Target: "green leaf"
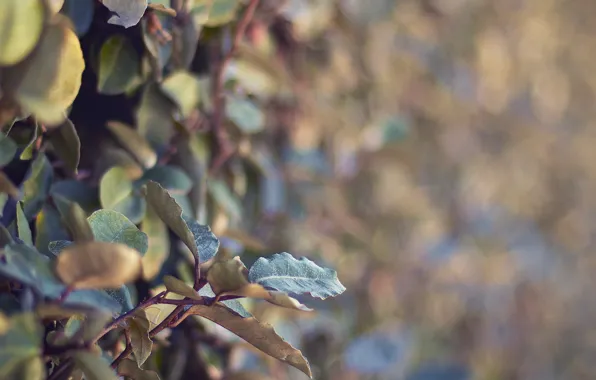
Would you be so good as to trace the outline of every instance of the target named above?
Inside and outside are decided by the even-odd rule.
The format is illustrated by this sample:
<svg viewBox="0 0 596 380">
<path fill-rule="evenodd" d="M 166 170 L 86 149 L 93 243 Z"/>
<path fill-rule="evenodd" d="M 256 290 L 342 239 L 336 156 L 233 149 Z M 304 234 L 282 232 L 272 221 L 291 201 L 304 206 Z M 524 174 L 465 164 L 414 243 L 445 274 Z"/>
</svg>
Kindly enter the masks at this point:
<svg viewBox="0 0 596 380">
<path fill-rule="evenodd" d="M 53 197 L 55 205 L 56 205 L 61 216 L 64 224 L 68 229 L 73 240 L 77 242 L 93 241 L 94 236 L 87 218 L 86 212 L 76 203 L 70 201 L 58 195 Z"/>
<path fill-rule="evenodd" d="M 55 270 L 58 277 L 67 285 L 80 289 L 106 288 L 115 289 L 138 278 L 141 273 L 141 256 L 137 251 L 123 244 L 117 243 L 93 242 L 76 243 L 65 248 L 57 257 Z"/>
<path fill-rule="evenodd" d="M 79 37 L 85 35 L 90 28 L 93 18 L 95 7 L 94 0 L 65 0 L 61 12 L 69 17 L 72 21 L 76 32 Z"/>
<path fill-rule="evenodd" d="M 118 302 L 121 306 L 120 313 L 125 313 L 133 309 L 134 307 L 131 295 L 128 286 L 124 285 L 117 289 L 108 289 L 104 291 Z"/>
<path fill-rule="evenodd" d="M 247 99 L 242 99 L 235 97 L 231 97 L 227 99 L 226 108 L 226 115 L 243 133 L 250 134 L 259 132 L 263 130 L 265 125 L 265 117 L 261 109 L 258 107 L 251 101 Z"/>
<path fill-rule="evenodd" d="M 9 69 L 4 73 L 5 87 L 10 95 L 15 98 L 26 113 L 32 113 L 39 122 L 51 125 L 58 125 L 66 119 L 66 111 L 72 104 L 79 90 L 85 65 L 78 37 L 69 27 L 69 21 L 57 15 L 45 29 L 38 46 L 26 60 Z"/>
<path fill-rule="evenodd" d="M 192 233 L 182 216 L 182 210 L 170 194 L 157 183 L 150 180 L 145 187 L 145 196 L 147 201 L 155 211 L 160 218 L 182 241 L 188 247 L 195 257 L 199 258 L 199 252 Z"/>
<path fill-rule="evenodd" d="M 73 180 L 60 180 L 62 181 L 57 181 L 52 184 L 49 191 L 51 196 L 60 196 L 78 204 L 89 214 L 100 207 L 98 200 L 98 192 L 96 188 L 93 188 L 81 181 Z"/>
<path fill-rule="evenodd" d="M 218 204 L 226 211 L 233 220 L 240 220 L 242 217 L 242 205 L 240 201 L 223 180 L 211 179 L 208 182 L 208 188 L 211 195 L 216 202 Z"/>
<path fill-rule="evenodd" d="M 185 71 L 178 71 L 171 74 L 162 82 L 161 87 L 162 91 L 178 106 L 183 118 L 189 117 L 192 111 L 199 105 L 201 92 L 201 83 L 197 77 Z"/>
<path fill-rule="evenodd" d="M 99 355 L 88 351 L 79 350 L 81 351 L 75 351 L 72 356 L 77 366 L 84 372 L 86 380 L 117 380 L 119 379 L 115 372 L 111 368 L 108 362 Z"/>
<path fill-rule="evenodd" d="M 38 138 L 38 136 L 42 134 L 42 132 L 41 127 L 37 123 L 33 129 L 31 137 L 29 140 L 29 142 L 22 152 L 19 158 L 22 160 L 29 160 L 33 158 L 33 154 L 35 149 Z"/>
<path fill-rule="evenodd" d="M 49 249 L 51 253 L 57 256 L 62 250 L 71 245 L 75 243 L 74 242 L 66 240 L 58 240 L 56 241 L 51 241 L 49 244 Z"/>
<path fill-rule="evenodd" d="M 23 204 L 19 201 L 16 208 L 17 224 L 17 229 L 19 238 L 26 244 L 33 246 L 33 242 L 32 233 L 30 228 L 29 223 L 23 211 Z"/>
<path fill-rule="evenodd" d="M 24 212 L 28 219 L 32 219 L 41 210 L 49 192 L 49 191 L 53 177 L 53 170 L 47 158 L 44 154 L 40 154 L 33 162 L 29 171 L 27 180 L 23 183 L 23 195 Z"/>
<path fill-rule="evenodd" d="M 137 24 L 143 15 L 147 7 L 147 0 L 102 0 L 102 4 L 115 14 L 108 20 L 108 23 L 121 26 L 128 28 Z"/>
<path fill-rule="evenodd" d="M 43 28 L 45 16 L 44 3 L 42 0 L 23 0 L 19 1 L 4 1 L 0 2 L 0 26 L 1 24 L 0 34 L 0 66 L 8 66 L 13 65 L 23 60 L 33 50 L 40 38 Z"/>
<path fill-rule="evenodd" d="M 195 243 L 198 249 L 200 260 L 202 263 L 206 262 L 215 256 L 218 251 L 220 244 L 218 238 L 214 235 L 209 226 L 202 225 L 189 217 L 183 216 L 184 219 L 194 238 Z"/>
<path fill-rule="evenodd" d="M 105 326 L 112 318 L 110 314 L 103 312 L 90 312 L 92 313 L 80 314 L 76 314 L 69 319 L 65 326 L 64 331 L 65 336 L 71 340 L 89 341 L 97 337 L 103 330 Z"/>
<path fill-rule="evenodd" d="M 134 356 L 139 367 L 141 367 L 151 354 L 153 343 L 149 336 L 150 323 L 146 318 L 134 316 L 129 323 L 129 329 Z"/>
<path fill-rule="evenodd" d="M 158 274 L 169 253 L 170 245 L 168 230 L 165 224 L 156 213 L 151 206 L 147 206 L 147 211 L 141 224 L 141 229 L 148 237 L 148 249 L 146 253 L 143 257 L 143 278 L 148 281 L 154 279 Z"/>
<path fill-rule="evenodd" d="M 50 242 L 57 240 L 64 240 L 69 238 L 66 230 L 62 227 L 60 214 L 54 207 L 47 203 L 46 203 L 38 214 L 35 223 L 36 236 L 35 237 L 35 245 L 38 251 L 46 255 L 52 253 L 49 248 Z"/>
<path fill-rule="evenodd" d="M 7 378 L 16 371 L 20 371 L 22 364 L 32 358 L 40 357 L 44 330 L 42 325 L 38 321 L 33 313 L 23 313 L 14 315 L 9 321 L 10 328 L 0 336 L 0 378 Z"/>
<path fill-rule="evenodd" d="M 213 4 L 209 12 L 208 21 L 206 22 L 206 26 L 213 27 L 228 23 L 235 19 L 236 13 L 241 3 L 239 0 L 214 0 Z"/>
<path fill-rule="evenodd" d="M 249 284 L 247 276 L 247 270 L 239 257 L 229 257 L 229 255 L 225 253 L 225 250 L 220 250 L 214 259 L 214 261 L 209 268 L 206 277 L 213 290 L 216 294 L 220 294 L 224 292 L 234 291 L 242 288 Z"/>
<path fill-rule="evenodd" d="M 143 184 L 149 180 L 157 182 L 171 194 L 187 194 L 193 186 L 193 183 L 187 174 L 179 168 L 171 166 L 164 166 L 158 165 L 146 171 L 142 178 L 136 182 Z"/>
<path fill-rule="evenodd" d="M 14 243 L 14 241 L 11 234 L 10 233 L 4 226 L 0 224 L 0 248 L 4 248 L 6 245 Z"/>
<path fill-rule="evenodd" d="M 167 290 L 173 293 L 175 293 L 191 299 L 198 300 L 202 298 L 192 287 L 181 280 L 175 277 L 169 275 L 165 275 L 163 279 L 164 284 Z"/>
<path fill-rule="evenodd" d="M 18 199 L 19 197 L 19 191 L 16 187 L 4 173 L 4 172 L 0 171 L 0 194 L 6 194 Z M 0 202 L 0 209 L 4 208 L 4 203 Z"/>
<path fill-rule="evenodd" d="M 136 83 L 139 76 L 139 59 L 133 45 L 130 40 L 123 35 L 117 34 L 107 39 L 102 46 L 99 55 L 97 92 L 108 95 L 116 95 L 124 93 L 130 90 Z"/>
<path fill-rule="evenodd" d="M 267 257 L 261 257 L 253 264 L 249 271 L 249 279 L 251 283 L 256 283 L 265 287 L 292 294 L 303 294 L 308 293 L 313 297 L 317 297 L 322 299 L 339 295 L 345 291 L 345 287 L 339 281 L 336 271 L 326 268 L 322 268 L 310 260 L 305 257 L 299 260 L 296 259 L 288 253 L 284 252 Z"/>
<path fill-rule="evenodd" d="M 80 150 L 81 146 L 79 138 L 74 125 L 68 118 L 57 128 L 52 132 L 49 138 L 54 148 L 54 152 L 64 163 L 66 168 L 71 175 L 77 174 L 80 157 Z"/>
<path fill-rule="evenodd" d="M 136 362 L 130 359 L 123 359 L 118 366 L 118 373 L 124 376 L 134 380 L 160 380 L 159 376 L 156 372 L 139 368 Z"/>
<path fill-rule="evenodd" d="M 157 155 L 145 138 L 132 128 L 122 123 L 114 121 L 109 121 L 107 126 L 117 139 L 119 143 L 123 146 L 147 169 L 153 167 L 157 161 Z"/>
<path fill-rule="evenodd" d="M 158 147 L 163 146 L 165 142 L 169 141 L 173 135 L 173 122 L 172 115 L 177 106 L 166 96 L 160 91 L 158 85 L 154 83 L 150 83 L 145 89 L 139 106 L 137 110 L 136 116 L 139 133 L 150 142 L 153 146 Z"/>
<path fill-rule="evenodd" d="M 220 302 L 224 305 L 239 315 L 244 318 L 253 317 L 244 307 L 240 301 L 236 299 L 221 301 Z M 200 296 L 205 297 L 214 297 L 216 296 L 209 284 L 204 285 L 198 292 Z"/>
<path fill-rule="evenodd" d="M 9 137 L 1 133 L 0 134 L 0 167 L 4 166 L 11 162 L 15 155 L 17 151 L 18 147 L 16 143 Z"/>
<path fill-rule="evenodd" d="M 44 360 L 39 356 L 35 356 L 24 360 L 19 366 L 19 367 L 14 375 L 16 379 L 39 380 L 46 380 L 46 364 Z"/>
<path fill-rule="evenodd" d="M 148 236 L 137 228 L 134 224 L 123 215 L 117 212 L 110 210 L 98 210 L 91 215 L 88 219 L 92 231 L 96 241 L 111 243 L 120 243 L 134 249 L 143 256 L 148 251 Z"/>
<path fill-rule="evenodd" d="M 242 318 L 227 308 L 218 304 L 210 306 L 198 305 L 192 306 L 189 310 L 190 314 L 198 315 L 212 321 L 230 331 L 265 353 L 300 370 L 308 376 L 312 378 L 312 374 L 308 362 L 301 353 L 300 351 L 293 347 L 277 334 L 271 325 L 260 322 L 253 317 L 247 318 Z"/>
<path fill-rule="evenodd" d="M 109 209 L 113 209 L 118 206 L 118 204 L 126 200 L 133 191 L 133 183 L 129 178 L 126 169 L 119 167 L 114 167 L 105 172 L 100 181 L 99 192 L 100 203 L 103 208 Z"/>
</svg>

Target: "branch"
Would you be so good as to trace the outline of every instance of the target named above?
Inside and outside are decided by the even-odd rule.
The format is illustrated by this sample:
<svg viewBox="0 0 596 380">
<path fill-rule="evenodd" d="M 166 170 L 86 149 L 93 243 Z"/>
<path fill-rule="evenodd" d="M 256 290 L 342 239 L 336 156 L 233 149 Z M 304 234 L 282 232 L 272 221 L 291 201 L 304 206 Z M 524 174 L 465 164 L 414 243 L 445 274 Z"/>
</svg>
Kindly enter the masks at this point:
<svg viewBox="0 0 596 380">
<path fill-rule="evenodd" d="M 238 24 L 230 50 L 221 61 L 216 70 L 213 92 L 214 106 L 212 125 L 212 129 L 218 144 L 218 152 L 213 160 L 210 172 L 214 173 L 226 162 L 233 153 L 227 133 L 223 126 L 223 114 L 225 109 L 224 78 L 225 70 L 236 53 L 239 45 L 253 16 L 259 0 L 251 0 Z"/>
<path fill-rule="evenodd" d="M 119 363 L 124 359 L 125 359 L 131 354 L 133 349 L 129 330 L 127 327 L 124 331 L 124 333 L 126 341 L 126 347 L 114 361 L 112 362 L 111 367 L 115 369 L 117 368 Z"/>
</svg>

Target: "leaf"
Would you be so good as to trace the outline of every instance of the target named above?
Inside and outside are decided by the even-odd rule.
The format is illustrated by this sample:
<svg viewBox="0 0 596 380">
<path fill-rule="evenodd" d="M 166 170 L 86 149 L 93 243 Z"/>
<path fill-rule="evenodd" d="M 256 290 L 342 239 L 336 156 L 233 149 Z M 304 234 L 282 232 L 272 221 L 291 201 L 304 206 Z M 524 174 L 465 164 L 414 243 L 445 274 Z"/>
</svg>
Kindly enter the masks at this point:
<svg viewBox="0 0 596 380">
<path fill-rule="evenodd" d="M 206 26 L 213 27 L 228 23 L 234 20 L 237 11 L 241 3 L 239 0 L 214 0 L 209 12 L 208 21 L 206 22 Z"/>
<path fill-rule="evenodd" d="M 25 360 L 41 356 L 41 349 L 43 338 L 43 327 L 37 320 L 33 313 L 19 313 L 10 318 L 9 322 L 10 328 L 4 334 L 0 335 L 0 378 L 8 378 L 15 370 L 19 370 Z"/>
<path fill-rule="evenodd" d="M 248 285 L 247 270 L 239 257 L 235 257 L 231 258 L 226 254 L 224 250 L 220 250 L 214 258 L 214 261 L 208 269 L 206 277 L 214 292 L 217 294 L 234 291 L 242 288 Z"/>
<path fill-rule="evenodd" d="M 143 257 L 143 278 L 147 281 L 154 279 L 158 274 L 169 253 L 170 245 L 168 230 L 165 224 L 155 212 L 151 206 L 148 206 L 143 220 L 141 224 L 141 229 L 148 237 L 148 247 L 147 251 Z"/>
<path fill-rule="evenodd" d="M 118 377 L 107 362 L 100 355 L 87 351 L 79 350 L 81 351 L 74 351 L 72 356 L 77 366 L 83 370 L 86 380 L 118 380 Z"/>
<path fill-rule="evenodd" d="M 97 92 L 108 95 L 116 95 L 124 93 L 130 90 L 135 84 L 140 75 L 139 70 L 139 59 L 133 45 L 130 40 L 123 35 L 119 34 L 112 36 L 105 41 L 100 49 L 98 67 L 98 71 Z"/>
<path fill-rule="evenodd" d="M 30 56 L 20 64 L 8 70 L 3 78 L 9 77 L 7 88 L 15 89 L 13 95 L 25 111 L 33 113 L 38 121 L 50 125 L 58 125 L 66 119 L 65 111 L 73 102 L 79 90 L 85 65 L 82 52 L 78 38 L 68 26 L 68 22 L 63 18 L 55 17 L 56 22 L 49 24 L 44 31 L 38 46 Z"/>
<path fill-rule="evenodd" d="M 46 255 L 51 253 L 49 246 L 52 241 L 70 239 L 66 231 L 62 226 L 61 221 L 61 217 L 59 213 L 54 207 L 47 203 L 46 203 L 38 214 L 35 223 L 36 236 L 35 237 L 35 246 L 38 251 Z"/>
<path fill-rule="evenodd" d="M 23 183 L 23 204 L 24 212 L 28 219 L 35 217 L 37 213 L 41 210 L 49 192 L 49 190 L 53 177 L 53 170 L 47 158 L 44 154 L 40 154 L 33 162 L 29 171 L 27 180 Z"/>
<path fill-rule="evenodd" d="M 115 14 L 108 20 L 108 23 L 121 26 L 128 28 L 135 25 L 139 22 L 145 11 L 147 6 L 147 0 L 102 0 L 102 3 Z"/>
<path fill-rule="evenodd" d="M 31 137 L 28 144 L 27 145 L 23 150 L 19 157 L 22 160 L 31 160 L 33 157 L 34 152 L 36 149 L 36 144 L 38 140 L 38 138 L 42 133 L 41 129 L 39 125 L 40 124 L 35 124 L 35 128 L 34 126 Z"/>
<path fill-rule="evenodd" d="M 0 30 L 0 66 L 8 66 L 13 65 L 21 61 L 33 50 L 40 38 L 43 28 L 45 15 L 44 4 L 43 0 L 23 0 L 19 1 L 4 1 L 0 2 L 0 24 L 2 27 Z"/>
<path fill-rule="evenodd" d="M 117 288 L 138 278 L 141 273 L 141 256 L 137 251 L 123 244 L 117 243 L 92 242 L 76 243 L 64 249 L 58 256 L 56 263 L 56 275 L 66 284 L 79 289 L 90 288 Z"/>
<path fill-rule="evenodd" d="M 285 253 L 275 254 L 267 258 L 263 257 L 259 258 L 250 268 L 248 277 L 251 283 L 256 283 L 265 287 L 288 293 L 299 294 L 309 293 L 311 296 L 323 299 L 339 295 L 345 291 L 345 287 L 338 280 L 336 271 L 326 268 L 321 268 L 313 262 L 305 257 L 299 260 L 295 259 L 289 253 Z"/>
<path fill-rule="evenodd" d="M 159 376 L 156 372 L 139 368 L 136 362 L 130 359 L 123 359 L 119 364 L 117 370 L 120 375 L 127 377 L 134 380 L 160 380 Z"/>
<path fill-rule="evenodd" d="M 57 256 L 63 249 L 73 244 L 74 244 L 74 242 L 65 240 L 57 240 L 59 241 L 54 241 L 50 242 L 49 247 L 49 249 L 53 254 Z"/>
<path fill-rule="evenodd" d="M 265 125 L 265 117 L 261 109 L 258 107 L 251 101 L 247 99 L 240 99 L 236 97 L 229 97 L 226 103 L 226 115 L 243 133 L 250 134 L 259 132 L 263 130 Z"/>
<path fill-rule="evenodd" d="M 94 236 L 90 225 L 87 219 L 87 216 L 85 212 L 77 203 L 71 202 L 64 198 L 56 194 L 53 198 L 56 205 L 64 223 L 68 229 L 73 240 L 77 242 L 85 242 L 94 240 Z"/>
<path fill-rule="evenodd" d="M 132 128 L 122 123 L 114 121 L 109 121 L 107 126 L 117 139 L 120 144 L 124 147 L 147 169 L 153 167 L 157 161 L 157 155 L 145 138 Z"/>
<path fill-rule="evenodd" d="M 54 148 L 54 152 L 64 163 L 67 170 L 72 174 L 77 174 L 80 157 L 80 150 L 81 146 L 79 138 L 73 123 L 67 118 L 56 130 L 52 132 L 49 139 Z"/>
<path fill-rule="evenodd" d="M 233 295 L 254 298 L 263 299 L 275 305 L 287 308 L 305 311 L 313 311 L 293 298 L 282 292 L 276 291 L 268 291 L 263 286 L 256 284 L 249 284 L 232 291 L 227 291 L 221 294 L 222 296 L 227 295 Z"/>
<path fill-rule="evenodd" d="M 202 298 L 192 287 L 181 280 L 175 277 L 168 275 L 163 277 L 163 282 L 167 290 L 173 293 L 175 293 L 194 300 L 201 300 Z"/>
<path fill-rule="evenodd" d="M 300 370 L 308 376 L 312 378 L 312 374 L 308 362 L 300 352 L 285 341 L 277 334 L 271 325 L 260 322 L 253 317 L 247 318 L 242 318 L 225 307 L 217 304 L 211 306 L 195 305 L 190 308 L 189 313 L 203 317 L 223 327 L 238 336 L 265 353 Z"/>
<path fill-rule="evenodd" d="M 149 321 L 150 325 L 149 331 L 151 330 L 161 323 L 176 307 L 176 305 L 164 304 L 154 304 L 144 309 L 139 311 Z M 174 300 L 180 300 L 184 298 L 183 296 L 174 293 L 170 293 L 164 298 Z"/>
<path fill-rule="evenodd" d="M 220 302 L 224 305 L 239 315 L 244 318 L 250 317 L 252 316 L 244 307 L 240 301 L 236 299 L 221 301 Z M 200 296 L 205 297 L 214 297 L 216 296 L 209 284 L 204 285 L 198 292 Z"/>
<path fill-rule="evenodd" d="M 138 367 L 141 367 L 151 354 L 153 343 L 149 336 L 149 331 L 150 323 L 146 318 L 134 316 L 129 323 L 129 329 L 133 351 Z"/>
<path fill-rule="evenodd" d="M 165 7 L 163 4 L 151 3 L 149 5 L 148 3 L 148 8 L 152 9 L 153 11 L 167 15 L 172 17 L 176 17 L 176 12 L 173 8 Z"/>
<path fill-rule="evenodd" d="M 94 0 L 65 0 L 61 12 L 69 17 L 73 23 L 78 36 L 82 36 L 86 34 L 92 22 L 95 8 Z"/>
<path fill-rule="evenodd" d="M 59 12 L 61 9 L 64 3 L 64 0 L 49 0 L 48 2 L 50 13 L 53 15 Z"/>
<path fill-rule="evenodd" d="M 199 252 L 200 263 L 205 263 L 214 257 L 218 251 L 220 244 L 220 242 L 211 230 L 209 226 L 202 225 L 189 217 L 183 216 L 183 218 L 191 232 L 194 238 L 195 243 Z"/>
<path fill-rule="evenodd" d="M 216 202 L 229 214 L 232 219 L 237 220 L 241 219 L 242 215 L 242 205 L 239 199 L 232 192 L 228 186 L 222 180 L 210 179 L 208 182 L 208 188 L 211 195 Z"/>
<path fill-rule="evenodd" d="M 114 167 L 105 172 L 100 180 L 99 195 L 101 206 L 106 209 L 113 209 L 120 203 L 127 199 L 127 197 L 133 192 L 133 183 L 128 177 L 128 175 L 125 169 L 121 167 Z"/>
<path fill-rule="evenodd" d="M 0 248 L 4 248 L 6 245 L 14 243 L 14 241 L 11 234 L 10 233 L 4 226 L 0 224 Z"/>
<path fill-rule="evenodd" d="M 201 83 L 197 77 L 185 71 L 178 71 L 171 74 L 162 82 L 161 87 L 162 91 L 178 106 L 183 118 L 189 117 L 192 111 L 199 105 L 201 92 Z"/>
<path fill-rule="evenodd" d="M 111 297 L 119 303 L 121 307 L 120 313 L 125 313 L 133 309 L 134 307 L 131 296 L 129 288 L 126 284 L 116 289 L 106 289 L 105 292 Z"/>
<path fill-rule="evenodd" d="M 98 195 L 97 188 L 93 188 L 84 182 L 75 180 L 61 180 L 53 183 L 50 188 L 50 195 L 54 196 L 58 195 L 78 204 L 89 214 L 99 208 Z"/>
<path fill-rule="evenodd" d="M 6 175 L 5 176 L 4 172 L 0 171 L 0 193 L 4 193 L 9 195 L 13 197 L 14 198 L 19 198 L 19 191 Z M 0 206 L 0 210 L 2 207 L 4 206 Z"/>
<path fill-rule="evenodd" d="M 33 242 L 32 233 L 30 228 L 29 223 L 23 211 L 23 204 L 19 201 L 16 208 L 17 224 L 18 235 L 21 240 L 26 244 L 33 246 Z"/>
<path fill-rule="evenodd" d="M 160 91 L 158 85 L 154 83 L 149 83 L 145 88 L 141 100 L 140 105 L 137 110 L 136 117 L 139 134 L 149 141 L 154 147 L 163 146 L 165 141 L 169 141 L 173 135 L 173 123 L 172 114 L 175 110 L 176 105 Z"/>
<path fill-rule="evenodd" d="M 103 330 L 105 326 L 112 318 L 110 314 L 102 312 L 93 312 L 82 315 L 78 315 L 70 318 L 65 327 L 65 332 L 68 337 L 76 337 L 76 339 L 84 342 L 89 341 L 97 337 Z"/>
<path fill-rule="evenodd" d="M 148 250 L 148 236 L 137 228 L 134 224 L 123 215 L 117 212 L 110 210 L 98 210 L 91 215 L 88 219 L 96 241 L 111 243 L 120 243 L 134 249 L 143 256 Z"/>
<path fill-rule="evenodd" d="M 177 167 L 158 165 L 146 171 L 142 178 L 137 182 L 144 183 L 149 180 L 151 180 L 158 183 L 171 194 L 186 194 L 189 192 L 193 185 L 192 181 L 186 173 Z"/>
<path fill-rule="evenodd" d="M 15 155 L 17 151 L 18 147 L 16 143 L 9 137 L 0 132 L 0 167 L 4 166 L 11 162 Z"/>
<path fill-rule="evenodd" d="M 150 181 L 146 184 L 145 191 L 145 196 L 147 201 L 154 209 L 156 213 L 160 218 L 182 241 L 190 250 L 195 257 L 199 258 L 198 248 L 192 233 L 182 216 L 182 210 L 176 202 L 165 189 L 155 182 Z"/>
</svg>

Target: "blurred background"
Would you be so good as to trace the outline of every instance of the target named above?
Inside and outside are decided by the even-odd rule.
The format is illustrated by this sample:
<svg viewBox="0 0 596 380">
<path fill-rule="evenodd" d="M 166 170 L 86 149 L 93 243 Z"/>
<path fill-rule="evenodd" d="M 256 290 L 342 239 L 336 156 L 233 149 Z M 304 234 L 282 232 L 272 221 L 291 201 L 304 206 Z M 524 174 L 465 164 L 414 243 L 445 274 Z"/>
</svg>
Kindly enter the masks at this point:
<svg viewBox="0 0 596 380">
<path fill-rule="evenodd" d="M 282 21 L 258 20 L 251 25 L 251 41 L 263 51 L 272 51 L 268 74 L 280 78 L 273 65 L 279 63 L 296 78 L 291 85 L 298 99 L 288 102 L 276 93 L 267 112 L 272 144 L 280 162 L 263 183 L 263 212 L 253 221 L 254 231 L 272 251 L 286 250 L 298 256 L 304 255 L 335 268 L 348 291 L 336 299 L 306 304 L 318 310 L 310 314 L 270 308 L 255 312 L 260 318 L 274 324 L 277 331 L 304 351 L 311 362 L 316 379 L 458 380 L 471 379 L 590 379 L 596 377 L 596 303 L 593 279 L 596 266 L 592 245 L 596 236 L 596 131 L 594 127 L 596 84 L 594 69 L 596 24 L 592 20 L 596 3 L 586 0 L 287 0 L 281 8 Z M 268 367 L 274 378 L 304 379 L 304 375 L 272 361 Z M 244 356 L 236 362 L 249 369 L 267 365 Z M 255 86 L 267 86 L 267 78 L 253 78 Z M 262 6 L 281 4 L 263 1 Z"/>
</svg>

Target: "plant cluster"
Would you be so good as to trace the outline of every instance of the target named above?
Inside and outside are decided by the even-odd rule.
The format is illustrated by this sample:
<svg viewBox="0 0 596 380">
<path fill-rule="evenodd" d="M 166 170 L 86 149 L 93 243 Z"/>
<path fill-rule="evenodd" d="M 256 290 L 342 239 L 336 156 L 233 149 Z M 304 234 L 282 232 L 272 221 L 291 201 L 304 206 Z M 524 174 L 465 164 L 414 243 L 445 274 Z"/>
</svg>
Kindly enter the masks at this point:
<svg viewBox="0 0 596 380">
<path fill-rule="evenodd" d="M 167 1 L 125 0 L 11 0 L 0 2 L 0 132 L 0 360 L 0 379 L 19 379 L 159 379 L 171 364 L 166 361 L 167 333 L 179 326 L 205 344 L 218 348 L 222 344 L 205 332 L 205 319 L 232 332 L 261 351 L 312 376 L 307 359 L 267 324 L 258 321 L 239 300 L 258 299 L 283 308 L 310 311 L 294 297 L 305 294 L 320 299 L 337 296 L 345 290 L 334 270 L 322 268 L 307 258 L 296 259 L 287 252 L 254 258 L 249 266 L 215 236 L 220 233 L 233 239 L 249 251 L 260 251 L 261 245 L 242 230 L 243 213 L 260 202 L 253 195 L 270 169 L 265 153 L 253 147 L 266 123 L 260 104 L 287 92 L 282 80 L 265 69 L 272 65 L 242 40 L 256 11 L 271 15 L 275 10 L 259 7 L 259 1 L 221 0 Z M 206 55 L 207 71 L 201 61 Z"/>
</svg>

